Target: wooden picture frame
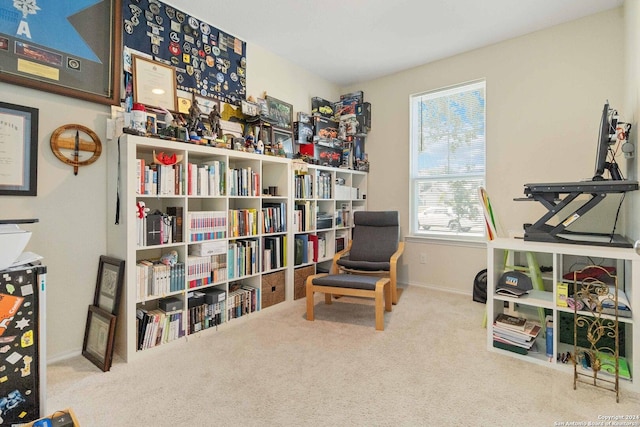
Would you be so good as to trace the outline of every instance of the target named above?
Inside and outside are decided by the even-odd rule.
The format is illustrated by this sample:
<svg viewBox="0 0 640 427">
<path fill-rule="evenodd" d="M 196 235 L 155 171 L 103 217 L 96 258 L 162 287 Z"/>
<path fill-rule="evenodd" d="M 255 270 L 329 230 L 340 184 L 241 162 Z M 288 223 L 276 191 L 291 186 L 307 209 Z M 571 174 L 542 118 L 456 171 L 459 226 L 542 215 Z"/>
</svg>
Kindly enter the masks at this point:
<svg viewBox="0 0 640 427">
<path fill-rule="evenodd" d="M 87 321 L 84 338 L 82 354 L 89 360 L 105 372 L 109 371 L 111 366 L 114 348 L 115 331 L 116 323 L 116 316 L 96 306 L 91 305 L 88 309 Z"/>
<path fill-rule="evenodd" d="M 37 169 L 38 147 L 38 132 L 39 110 L 35 108 L 0 102 L 0 163 L 2 167 L 2 173 L 0 173 L 0 195 L 37 196 Z"/>
<path fill-rule="evenodd" d="M 176 79 L 175 68 L 153 60 L 136 55 L 132 55 L 133 92 L 134 98 L 134 102 L 153 107 L 163 108 L 174 112 L 178 110 L 177 102 Z"/>
<path fill-rule="evenodd" d="M 114 315 L 118 314 L 120 299 L 124 282 L 125 266 L 126 261 L 103 255 L 99 258 L 99 264 L 93 305 L 98 307 Z"/>
<path fill-rule="evenodd" d="M 122 70 L 121 54 L 122 38 L 121 0 L 100 0 L 88 7 L 83 2 L 67 2 L 60 6 L 36 8 L 32 12 L 40 22 L 46 23 L 46 27 L 34 24 L 29 29 L 29 19 L 10 19 L 0 20 L 0 81 L 103 104 L 118 105 L 120 100 L 120 78 Z"/>
<path fill-rule="evenodd" d="M 274 126 L 287 130 L 292 130 L 293 118 L 293 107 L 292 105 L 267 95 L 266 100 L 268 111 L 268 118 Z"/>
</svg>

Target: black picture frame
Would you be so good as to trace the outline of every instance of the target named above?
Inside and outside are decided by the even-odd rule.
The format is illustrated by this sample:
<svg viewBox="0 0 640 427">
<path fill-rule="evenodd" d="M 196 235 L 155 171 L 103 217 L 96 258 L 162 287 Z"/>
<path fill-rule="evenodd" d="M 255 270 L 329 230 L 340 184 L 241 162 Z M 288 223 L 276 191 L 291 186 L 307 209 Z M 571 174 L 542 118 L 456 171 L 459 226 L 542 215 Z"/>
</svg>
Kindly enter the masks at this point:
<svg viewBox="0 0 640 427">
<path fill-rule="evenodd" d="M 293 105 L 267 95 L 265 98 L 268 112 L 268 120 L 274 125 L 272 126 L 291 131 L 293 124 Z"/>
<path fill-rule="evenodd" d="M 90 305 L 88 309 L 87 320 L 83 344 L 82 354 L 85 357 L 105 372 L 109 371 L 112 364 L 114 346 L 116 322 L 116 316 L 96 306 Z"/>
<path fill-rule="evenodd" d="M 30 23 L 30 17 L 20 20 L 8 19 L 0 22 L 0 81 L 103 104 L 118 105 L 120 98 L 120 88 L 122 37 L 121 0 L 102 0 L 89 7 L 82 7 L 83 3 L 67 2 L 63 5 L 50 8 L 37 8 L 32 14 L 31 21 L 38 19 L 43 22 L 48 22 L 46 26 L 31 25 L 28 38 L 23 35 Z M 67 13 L 61 13 L 66 6 Z"/>
<path fill-rule="evenodd" d="M 118 314 L 120 299 L 124 282 L 125 266 L 126 261 L 103 255 L 99 257 L 99 264 L 93 305 L 98 307 L 114 315 Z"/>
<path fill-rule="evenodd" d="M 37 196 L 37 169 L 38 147 L 38 132 L 39 110 L 35 108 L 0 102 L 0 162 L 3 166 L 4 171 L 0 175 L 0 195 Z"/>
<path fill-rule="evenodd" d="M 294 153 L 293 136 L 292 131 L 282 130 L 277 128 L 273 128 L 273 150 L 275 150 L 274 154 L 278 155 L 278 143 L 282 143 L 285 156 L 288 158 L 293 158 Z"/>
</svg>

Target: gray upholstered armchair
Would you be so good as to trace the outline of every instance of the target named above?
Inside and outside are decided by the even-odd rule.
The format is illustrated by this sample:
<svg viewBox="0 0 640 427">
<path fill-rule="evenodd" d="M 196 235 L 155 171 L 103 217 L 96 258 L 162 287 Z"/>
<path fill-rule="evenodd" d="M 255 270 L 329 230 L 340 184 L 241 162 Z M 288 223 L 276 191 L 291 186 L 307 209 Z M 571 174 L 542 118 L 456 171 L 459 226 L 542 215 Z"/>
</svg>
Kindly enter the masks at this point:
<svg viewBox="0 0 640 427">
<path fill-rule="evenodd" d="M 355 211 L 354 216 L 353 238 L 345 249 L 335 254 L 333 259 L 332 274 L 345 273 L 389 277 L 391 286 L 392 300 L 393 304 L 397 304 L 398 300 L 396 272 L 397 268 L 397 262 L 404 250 L 404 242 L 400 242 L 399 212 L 395 211 Z"/>
</svg>

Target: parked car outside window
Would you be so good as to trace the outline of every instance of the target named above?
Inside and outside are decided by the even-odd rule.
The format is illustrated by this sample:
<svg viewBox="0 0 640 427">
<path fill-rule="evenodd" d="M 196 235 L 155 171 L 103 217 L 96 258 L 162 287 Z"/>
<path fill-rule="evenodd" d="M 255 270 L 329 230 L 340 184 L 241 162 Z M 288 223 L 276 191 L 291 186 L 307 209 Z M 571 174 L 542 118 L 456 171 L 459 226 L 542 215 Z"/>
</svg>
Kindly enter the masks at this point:
<svg viewBox="0 0 640 427">
<path fill-rule="evenodd" d="M 469 232 L 475 223 L 467 218 L 457 218 L 452 209 L 447 207 L 430 207 L 418 213 L 418 228 L 421 230 L 438 230 L 445 229 L 456 232 Z"/>
</svg>

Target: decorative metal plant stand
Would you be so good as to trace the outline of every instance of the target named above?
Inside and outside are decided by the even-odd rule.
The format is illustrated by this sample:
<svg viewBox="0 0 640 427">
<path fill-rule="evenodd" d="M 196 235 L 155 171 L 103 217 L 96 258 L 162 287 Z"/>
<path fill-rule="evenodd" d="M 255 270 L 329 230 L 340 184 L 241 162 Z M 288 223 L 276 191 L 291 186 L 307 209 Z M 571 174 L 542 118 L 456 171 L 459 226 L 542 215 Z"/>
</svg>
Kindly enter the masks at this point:
<svg viewBox="0 0 640 427">
<path fill-rule="evenodd" d="M 574 294 L 574 350 L 573 354 L 574 374 L 574 391 L 578 382 L 582 382 L 611 391 L 616 393 L 616 402 L 619 402 L 619 340 L 618 317 L 618 280 L 616 275 L 612 275 L 604 268 L 597 266 L 590 266 L 582 270 L 574 272 L 573 286 Z M 586 332 L 588 348 L 578 348 L 578 331 L 582 327 Z M 604 301 L 613 302 L 614 312 L 611 316 L 603 315 L 603 305 Z M 590 277 L 578 279 L 586 269 L 597 272 Z M 607 372 L 614 376 L 605 376 L 602 372 L 605 364 L 614 364 L 607 367 Z M 582 365 L 591 368 L 584 371 Z"/>
</svg>

